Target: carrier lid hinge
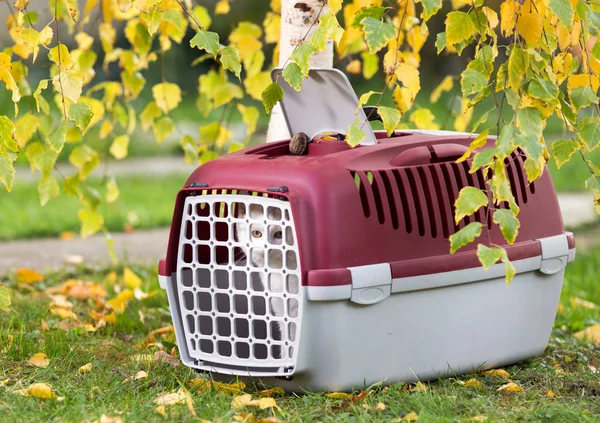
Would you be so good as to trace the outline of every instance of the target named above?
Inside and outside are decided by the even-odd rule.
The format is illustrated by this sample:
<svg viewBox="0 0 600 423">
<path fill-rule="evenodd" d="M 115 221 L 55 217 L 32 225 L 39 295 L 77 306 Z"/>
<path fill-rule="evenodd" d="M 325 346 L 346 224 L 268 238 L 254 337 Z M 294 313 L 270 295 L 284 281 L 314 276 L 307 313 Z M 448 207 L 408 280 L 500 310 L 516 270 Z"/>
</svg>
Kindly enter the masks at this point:
<svg viewBox="0 0 600 423">
<path fill-rule="evenodd" d="M 391 295 L 392 278 L 390 265 L 387 263 L 380 264 L 369 265 L 347 268 L 351 272 L 352 280 L 352 288 L 351 301 L 360 304 L 366 305 L 378 303 Z"/>
<path fill-rule="evenodd" d="M 566 233 L 554 236 L 538 239 L 540 243 L 542 255 L 540 270 L 542 273 L 551 275 L 557 273 L 565 268 L 569 260 L 569 248 Z"/>
</svg>

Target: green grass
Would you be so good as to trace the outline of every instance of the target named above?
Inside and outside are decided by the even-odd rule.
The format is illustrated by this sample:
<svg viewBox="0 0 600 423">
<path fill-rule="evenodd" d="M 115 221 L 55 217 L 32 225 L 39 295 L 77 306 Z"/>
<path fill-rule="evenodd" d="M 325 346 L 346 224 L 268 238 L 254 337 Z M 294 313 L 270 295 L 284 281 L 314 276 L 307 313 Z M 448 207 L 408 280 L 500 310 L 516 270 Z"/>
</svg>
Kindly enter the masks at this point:
<svg viewBox="0 0 600 423">
<path fill-rule="evenodd" d="M 3 280 L 10 290 L 13 301 L 11 312 L 0 314 L 0 381 L 11 379 L 5 386 L 0 386 L 0 411 L 3 422 L 94 421 L 104 414 L 121 416 L 125 422 L 169 421 L 198 421 L 184 405 L 166 407 L 167 419 L 156 413 L 153 401 L 158 394 L 185 387 L 197 374 L 183 366 L 175 368 L 166 363 L 139 363 L 132 359 L 136 354 L 152 354 L 161 349 L 161 345 L 144 343 L 145 338 L 150 331 L 170 324 L 166 295 L 158 287 L 154 270 L 134 266 L 133 270 L 143 279 L 142 290 L 158 294 L 144 300 L 133 300 L 116 321 L 92 334 L 85 334 L 78 329 L 68 333 L 51 327 L 61 319 L 48 311 L 49 299 L 43 290 L 72 278 L 98 282 L 107 287 L 109 299 L 114 297 L 114 286 L 106 277 L 107 271 L 80 269 L 72 273 L 61 272 L 47 275 L 46 280 L 31 287 L 17 283 L 13 274 Z M 497 392 L 506 380 L 493 376 L 467 375 L 426 383 L 428 391 L 413 392 L 414 385 L 400 384 L 373 389 L 365 399 L 356 402 L 328 397 L 321 393 L 276 396 L 279 411 L 244 409 L 257 419 L 273 416 L 282 421 L 322 422 L 390 422 L 411 412 L 418 414 L 420 422 L 462 422 L 477 416 L 485 416 L 488 422 L 600 422 L 600 380 L 593 368 L 600 368 L 600 348 L 572 337 L 573 332 L 600 321 L 600 310 L 572 306 L 572 296 L 600 304 L 600 287 L 597 283 L 597 271 L 600 267 L 600 246 L 569 265 L 561 302 L 564 309 L 558 313 L 550 345 L 542 356 L 506 368 L 514 382 L 524 388 L 524 392 Z M 214 391 L 205 392 L 189 388 L 198 417 L 212 421 L 229 422 L 239 411 L 231 408 L 232 396 Z M 19 396 L 14 391 L 38 382 L 48 383 L 64 400 L 60 402 Z M 89 321 L 88 310 L 99 307 L 91 301 L 71 300 L 81 321 Z M 26 361 L 36 352 L 44 352 L 50 359 L 50 365 L 45 369 L 29 366 Z M 134 382 L 124 382 L 125 377 L 134 375 L 140 370 L 146 370 L 149 378 Z M 482 386 L 472 388 L 461 386 L 459 381 L 478 379 Z M 84 375 L 78 374 L 78 368 L 87 363 L 93 363 L 93 371 Z M 163 348 L 170 350 L 174 341 L 172 335 L 160 340 Z M 41 330 L 41 319 L 46 320 L 51 329 L 48 333 Z M 247 387 L 245 391 L 256 397 L 257 387 Z M 373 410 L 380 401 L 385 405 L 384 411 Z M 552 390 L 558 398 L 547 397 L 548 390 Z"/>
<path fill-rule="evenodd" d="M 79 230 L 80 226 L 76 213 L 80 207 L 76 198 L 63 194 L 49 202 L 44 208 L 40 206 L 36 182 L 21 182 L 17 181 L 11 193 L 0 189 L 0 241 L 13 239 L 56 236 L 61 232 Z M 176 193 L 183 185 L 189 174 L 180 175 L 152 176 L 124 176 L 118 179 L 120 195 L 117 201 L 111 204 L 103 203 L 99 209 L 105 219 L 105 224 L 109 231 L 121 232 L 126 222 L 137 229 L 170 226 Z M 97 179 L 90 184 L 102 195 L 106 194 Z"/>
</svg>

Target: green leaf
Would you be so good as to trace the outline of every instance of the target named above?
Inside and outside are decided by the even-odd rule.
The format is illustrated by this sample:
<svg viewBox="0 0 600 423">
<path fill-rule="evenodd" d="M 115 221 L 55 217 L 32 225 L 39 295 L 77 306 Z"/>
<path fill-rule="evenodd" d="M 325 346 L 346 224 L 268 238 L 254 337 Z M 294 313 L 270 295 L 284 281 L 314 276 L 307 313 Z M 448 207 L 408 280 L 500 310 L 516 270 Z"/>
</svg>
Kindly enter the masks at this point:
<svg viewBox="0 0 600 423">
<path fill-rule="evenodd" d="M 8 192 L 11 192 L 15 173 L 15 169 L 13 165 L 13 159 L 6 155 L 0 154 L 0 180 L 6 188 Z"/>
<path fill-rule="evenodd" d="M 372 78 L 378 72 L 379 68 L 379 59 L 377 55 L 365 51 L 361 53 L 361 57 L 363 61 L 362 72 L 364 78 L 368 80 Z"/>
<path fill-rule="evenodd" d="M 168 113 L 179 105 L 181 101 L 181 90 L 179 86 L 173 83 L 164 82 L 154 85 L 152 88 L 153 97 L 157 105 L 164 113 Z"/>
<path fill-rule="evenodd" d="M 483 225 L 478 222 L 473 222 L 466 226 L 449 237 L 451 245 L 450 251 L 451 255 L 464 246 L 474 241 L 477 237 L 481 235 Z"/>
<path fill-rule="evenodd" d="M 446 34 L 445 32 L 441 32 L 437 34 L 435 44 L 437 51 L 438 56 L 445 48 L 447 43 L 446 40 Z"/>
<path fill-rule="evenodd" d="M 195 47 L 201 50 L 204 50 L 211 54 L 215 59 L 220 49 L 219 39 L 219 35 L 214 32 L 200 30 L 190 41 L 190 45 L 193 49 Z"/>
<path fill-rule="evenodd" d="M 172 119 L 168 116 L 164 116 L 156 121 L 153 125 L 152 129 L 158 143 L 160 144 L 168 135 L 172 133 L 175 127 Z"/>
<path fill-rule="evenodd" d="M 352 147 L 356 147 L 365 137 L 366 135 L 362 129 L 358 127 L 361 123 L 360 119 L 356 119 L 354 123 L 348 128 L 345 139 L 346 143 Z"/>
<path fill-rule="evenodd" d="M 32 172 L 36 169 L 40 170 L 43 176 L 47 176 L 51 171 L 56 161 L 58 154 L 51 149 L 47 148 L 40 142 L 36 141 L 28 145 L 26 150 L 25 155 L 30 163 Z"/>
<path fill-rule="evenodd" d="M 96 233 L 103 228 L 104 222 L 102 215 L 95 210 L 89 209 L 79 209 L 78 217 L 82 225 L 81 228 L 81 237 L 84 238 L 88 237 Z"/>
<path fill-rule="evenodd" d="M 573 105 L 578 110 L 589 106 L 593 103 L 598 105 L 599 98 L 589 86 L 581 86 L 569 91 L 569 97 Z"/>
<path fill-rule="evenodd" d="M 360 29 L 361 27 L 361 23 L 363 19 L 368 17 L 373 18 L 377 20 L 380 20 L 382 16 L 385 11 L 385 7 L 375 5 L 373 6 L 365 7 L 358 10 L 355 15 L 354 19 L 350 27 Z"/>
<path fill-rule="evenodd" d="M 423 6 L 423 12 L 421 13 L 421 17 L 426 23 L 430 17 L 434 15 L 438 12 L 442 5 L 442 0 L 420 0 Z"/>
<path fill-rule="evenodd" d="M 241 69 L 241 65 L 239 51 L 237 48 L 228 46 L 222 49 L 221 52 L 220 61 L 224 69 L 231 71 L 240 80 Z"/>
<path fill-rule="evenodd" d="M 87 128 L 93 116 L 93 112 L 91 106 L 85 103 L 74 103 L 69 106 L 67 115 L 70 120 L 74 121 L 76 126 L 79 127 L 84 133 Z"/>
<path fill-rule="evenodd" d="M 507 242 L 511 245 L 515 242 L 518 232 L 520 225 L 520 223 L 518 219 L 511 210 L 503 209 L 497 209 L 493 215 L 493 221 L 500 226 L 501 231 L 503 235 Z"/>
<path fill-rule="evenodd" d="M 41 206 L 45 206 L 48 201 L 56 197 L 60 194 L 60 189 L 59 185 L 54 176 L 49 175 L 40 179 L 38 185 L 38 190 Z"/>
<path fill-rule="evenodd" d="M 574 18 L 574 10 L 572 5 L 569 0 L 549 0 L 548 6 L 552 12 L 554 14 L 558 17 L 561 23 L 570 30 L 572 29 Z"/>
<path fill-rule="evenodd" d="M 513 149 L 513 143 L 515 132 L 515 128 L 511 121 L 511 124 L 507 124 L 502 127 L 499 135 L 496 141 L 496 155 L 501 159 L 505 158 L 510 154 Z"/>
<path fill-rule="evenodd" d="M 231 153 L 238 151 L 244 148 L 244 145 L 241 143 L 236 142 L 232 142 L 229 146 L 228 150 L 228 154 Z"/>
<path fill-rule="evenodd" d="M 303 76 L 307 76 L 309 71 L 309 59 L 316 51 L 315 47 L 309 43 L 302 43 L 295 48 L 291 55 L 290 59 L 296 63 L 300 69 Z"/>
<path fill-rule="evenodd" d="M 11 305 L 11 301 L 8 288 L 4 286 L 0 286 L 0 310 L 2 310 L 6 312 L 8 311 L 8 307 Z"/>
<path fill-rule="evenodd" d="M 517 115 L 516 126 L 520 131 L 523 134 L 529 137 L 533 137 L 539 139 L 542 134 L 543 128 L 543 119 L 542 112 L 538 109 L 534 107 L 526 107 L 518 110 Z"/>
<path fill-rule="evenodd" d="M 255 107 L 251 106 L 245 106 L 239 103 L 237 106 L 239 112 L 241 113 L 243 122 L 248 126 L 246 134 L 249 137 L 256 131 L 257 123 L 260 116 L 259 110 Z"/>
<path fill-rule="evenodd" d="M 580 143 L 574 140 L 560 140 L 552 143 L 553 156 L 556 162 L 557 169 L 560 169 L 562 165 L 569 161 L 573 154 L 581 148 Z"/>
<path fill-rule="evenodd" d="M 293 88 L 298 92 L 301 90 L 303 79 L 304 79 L 303 74 L 299 66 L 294 62 L 290 62 L 283 70 L 282 75 L 285 81 Z"/>
<path fill-rule="evenodd" d="M 361 95 L 359 99 L 359 103 L 357 108 L 355 112 L 355 114 L 358 113 L 358 110 L 367 103 L 372 95 L 377 94 L 381 94 L 381 92 L 371 91 L 373 90 Z"/>
<path fill-rule="evenodd" d="M 447 44 L 454 45 L 468 41 L 476 33 L 476 29 L 471 18 L 467 13 L 458 11 L 449 12 L 445 20 L 446 36 L 446 40 Z"/>
<path fill-rule="evenodd" d="M 42 79 L 39 83 L 33 95 L 38 113 L 40 112 L 40 108 L 46 115 L 50 112 L 49 105 L 45 99 L 41 94 L 43 90 L 44 90 L 48 87 L 49 79 Z"/>
<path fill-rule="evenodd" d="M 557 99 L 559 89 L 556 85 L 549 81 L 539 78 L 531 78 L 525 86 L 525 92 L 530 96 L 539 100 L 548 102 Z"/>
<path fill-rule="evenodd" d="M 529 57 L 526 51 L 516 47 L 511 49 L 508 61 L 508 85 L 516 91 L 518 91 L 522 82 L 525 78 L 526 72 L 529 66 Z"/>
<path fill-rule="evenodd" d="M 267 114 L 271 114 L 270 113 L 272 109 L 279 101 L 283 99 L 284 95 L 284 92 L 280 85 L 275 82 L 273 82 L 267 86 L 265 90 L 262 92 L 261 97 Z"/>
<path fill-rule="evenodd" d="M 476 154 L 473 159 L 469 173 L 473 173 L 477 172 L 480 168 L 484 168 L 493 165 L 494 159 L 496 152 L 496 148 L 487 148 Z"/>
<path fill-rule="evenodd" d="M 79 179 L 83 180 L 87 179 L 90 173 L 98 166 L 99 160 L 99 156 L 97 152 L 92 148 L 87 145 L 82 145 L 75 148 L 71 153 L 69 157 L 69 161 L 77 168 L 79 169 Z"/>
<path fill-rule="evenodd" d="M 143 12 L 140 17 L 144 23 L 146 23 L 148 34 L 152 37 L 155 35 L 159 28 L 162 21 L 163 12 L 161 8 L 157 5 L 147 11 Z"/>
<path fill-rule="evenodd" d="M 61 124 L 57 129 L 48 139 L 48 143 L 55 152 L 60 153 L 66 141 L 66 131 L 67 121 L 63 120 Z"/>
<path fill-rule="evenodd" d="M 314 31 L 311 37 L 310 43 L 314 46 L 317 51 L 322 51 L 325 49 L 328 39 L 332 39 L 337 43 L 339 43 L 344 33 L 344 31 L 339 24 L 336 16 L 331 13 L 327 13 L 319 18 L 319 26 L 316 31 Z"/>
<path fill-rule="evenodd" d="M 6 116 L 0 116 L 0 142 L 4 144 L 7 148 L 15 152 L 19 151 L 19 146 L 14 137 L 13 134 L 15 130 L 15 127 L 12 121 Z"/>
<path fill-rule="evenodd" d="M 505 254 L 504 250 L 500 247 L 494 248 L 490 248 L 482 244 L 479 244 L 477 250 L 477 256 L 480 262 L 485 270 L 489 270 L 493 265 L 502 259 L 503 254 Z"/>
<path fill-rule="evenodd" d="M 580 140 L 586 145 L 588 151 L 592 151 L 600 145 L 600 122 L 595 122 L 591 121 L 582 125 L 578 128 L 577 135 Z"/>
<path fill-rule="evenodd" d="M 488 205 L 489 201 L 488 197 L 485 192 L 478 188 L 467 186 L 461 190 L 457 199 L 455 202 L 455 223 L 457 224 L 466 216 L 473 215 L 480 207 Z"/>
<path fill-rule="evenodd" d="M 377 52 L 387 45 L 389 41 L 396 37 L 396 29 L 393 25 L 371 17 L 366 17 L 361 21 L 365 35 L 365 39 L 370 52 L 373 53 Z"/>
<path fill-rule="evenodd" d="M 109 150 L 111 155 L 117 160 L 121 160 L 127 157 L 128 151 L 128 147 L 130 139 L 128 135 L 122 135 L 115 138 Z"/>
<path fill-rule="evenodd" d="M 469 147 L 465 153 L 457 160 L 457 164 L 458 163 L 462 162 L 470 157 L 474 150 L 478 149 L 482 147 L 487 143 L 487 138 L 490 130 L 485 130 L 476 137 L 471 143 Z"/>
<path fill-rule="evenodd" d="M 14 137 L 18 144 L 20 148 L 24 148 L 29 141 L 38 129 L 39 125 L 39 118 L 31 113 L 27 113 L 27 114 L 20 118 L 15 124 L 15 128 Z"/>
<path fill-rule="evenodd" d="M 383 121 L 383 125 L 387 132 L 389 137 L 394 131 L 400 122 L 401 116 L 400 112 L 395 108 L 383 106 L 378 107 L 378 112 Z"/>
</svg>

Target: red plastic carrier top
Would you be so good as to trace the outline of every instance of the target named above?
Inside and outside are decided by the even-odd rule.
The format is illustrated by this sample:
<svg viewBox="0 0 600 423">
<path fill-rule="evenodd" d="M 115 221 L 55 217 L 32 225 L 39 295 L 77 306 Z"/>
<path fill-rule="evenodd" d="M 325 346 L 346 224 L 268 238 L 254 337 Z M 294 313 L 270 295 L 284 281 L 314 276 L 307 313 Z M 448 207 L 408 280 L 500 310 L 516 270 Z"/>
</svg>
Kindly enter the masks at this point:
<svg viewBox="0 0 600 423">
<path fill-rule="evenodd" d="M 461 188 L 471 186 L 485 189 L 486 181 L 483 172 L 469 173 L 470 160 L 456 164 L 456 160 L 464 153 L 472 140 L 467 135 L 445 136 L 398 132 L 388 139 L 384 133 L 378 132 L 379 145 L 351 148 L 343 141 L 326 141 L 309 143 L 307 154 L 302 156 L 289 155 L 288 141 L 272 143 L 235 152 L 206 163 L 194 171 L 177 197 L 166 260 L 160 262 L 159 271 L 160 275 L 169 276 L 176 271 L 178 245 L 185 197 L 192 194 L 230 193 L 234 190 L 255 192 L 289 200 L 294 218 L 302 267 L 302 285 L 345 285 L 351 283 L 349 267 L 389 262 L 393 278 L 431 274 L 480 266 L 472 243 L 450 257 L 448 236 L 473 221 L 483 222 L 484 229 L 478 243 L 504 245 L 505 241 L 497 225 L 492 223 L 492 210 L 488 207 L 482 208 L 473 216 L 464 218 L 457 226 L 454 222 L 454 203 Z M 560 210 L 549 172 L 533 183 L 529 183 L 524 168 L 525 154 L 517 150 L 506 161 L 506 168 L 516 202 L 520 208 L 519 218 L 521 225 L 515 246 L 506 246 L 510 260 L 539 256 L 541 251 L 538 239 L 564 233 Z M 569 248 L 574 248 L 574 239 L 569 235 Z"/>
</svg>

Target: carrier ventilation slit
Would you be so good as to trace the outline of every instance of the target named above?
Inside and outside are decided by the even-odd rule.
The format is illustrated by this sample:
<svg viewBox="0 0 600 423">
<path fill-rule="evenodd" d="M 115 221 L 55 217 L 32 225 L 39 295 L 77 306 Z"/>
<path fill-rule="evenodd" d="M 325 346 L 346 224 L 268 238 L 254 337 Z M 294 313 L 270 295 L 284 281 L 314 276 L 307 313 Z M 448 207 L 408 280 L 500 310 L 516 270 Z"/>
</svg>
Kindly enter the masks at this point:
<svg viewBox="0 0 600 423">
<path fill-rule="evenodd" d="M 180 235 L 176 282 L 180 318 L 189 356 L 194 359 L 199 367 L 208 370 L 218 369 L 239 374 L 285 376 L 293 373 L 296 365 L 302 310 L 302 298 L 300 264 L 294 224 L 289 202 L 257 193 L 232 194 L 232 190 L 220 190 L 209 194 L 186 197 Z"/>
</svg>

